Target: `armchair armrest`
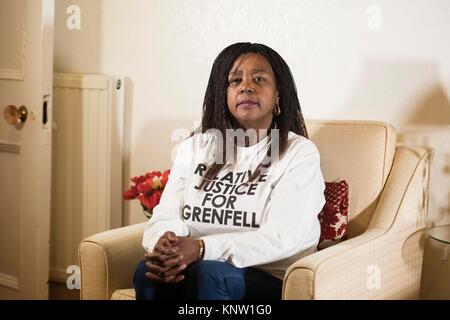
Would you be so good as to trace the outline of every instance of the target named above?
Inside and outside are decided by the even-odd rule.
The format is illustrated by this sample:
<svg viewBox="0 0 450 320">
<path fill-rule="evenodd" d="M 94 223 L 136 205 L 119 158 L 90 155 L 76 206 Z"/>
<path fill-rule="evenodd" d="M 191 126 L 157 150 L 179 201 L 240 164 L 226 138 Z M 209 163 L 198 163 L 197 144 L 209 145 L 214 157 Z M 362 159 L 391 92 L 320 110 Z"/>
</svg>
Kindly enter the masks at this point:
<svg viewBox="0 0 450 320">
<path fill-rule="evenodd" d="M 81 270 L 81 299 L 94 299 L 101 300 L 110 299 L 113 292 L 118 289 L 133 287 L 132 280 L 134 271 L 139 261 L 144 258 L 144 250 L 141 243 L 144 230 L 146 223 L 143 223 L 111 230 L 96 234 L 85 239 L 79 244 L 79 262 Z"/>
<path fill-rule="evenodd" d="M 421 147 L 397 146 L 393 166 L 371 221 L 367 230 L 361 235 L 305 257 L 291 265 L 286 272 L 283 287 L 283 299 L 419 299 L 423 252 L 423 234 L 426 227 L 430 163 L 432 153 Z"/>
</svg>

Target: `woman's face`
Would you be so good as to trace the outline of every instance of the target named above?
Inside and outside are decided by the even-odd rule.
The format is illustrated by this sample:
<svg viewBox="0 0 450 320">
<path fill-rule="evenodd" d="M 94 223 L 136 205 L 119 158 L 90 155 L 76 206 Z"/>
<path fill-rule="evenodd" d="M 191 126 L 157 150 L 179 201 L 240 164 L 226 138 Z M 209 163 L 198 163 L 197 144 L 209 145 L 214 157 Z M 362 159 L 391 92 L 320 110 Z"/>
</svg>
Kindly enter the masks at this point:
<svg viewBox="0 0 450 320">
<path fill-rule="evenodd" d="M 234 63 L 228 76 L 228 81 L 227 102 L 228 108 L 234 118 L 243 126 L 247 129 L 252 128 L 257 129 L 268 129 L 272 121 L 273 114 L 273 110 L 277 101 L 278 93 L 275 76 L 271 67 L 266 58 L 261 55 L 253 53 L 238 57 Z"/>
</svg>

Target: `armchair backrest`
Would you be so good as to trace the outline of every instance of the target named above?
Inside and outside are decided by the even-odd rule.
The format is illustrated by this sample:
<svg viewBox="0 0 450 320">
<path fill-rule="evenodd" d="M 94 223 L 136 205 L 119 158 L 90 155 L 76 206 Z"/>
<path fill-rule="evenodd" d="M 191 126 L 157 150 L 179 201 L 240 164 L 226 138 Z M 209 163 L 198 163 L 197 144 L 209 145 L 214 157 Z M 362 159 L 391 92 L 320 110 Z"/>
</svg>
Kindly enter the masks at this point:
<svg viewBox="0 0 450 320">
<path fill-rule="evenodd" d="M 397 133 L 394 127 L 386 123 L 374 121 L 346 120 L 306 120 L 309 139 L 315 143 L 321 153 L 321 167 L 325 181 L 346 180 L 349 185 L 349 238 L 353 237 L 362 233 L 366 230 L 376 206 L 392 165 L 395 152 Z"/>
</svg>

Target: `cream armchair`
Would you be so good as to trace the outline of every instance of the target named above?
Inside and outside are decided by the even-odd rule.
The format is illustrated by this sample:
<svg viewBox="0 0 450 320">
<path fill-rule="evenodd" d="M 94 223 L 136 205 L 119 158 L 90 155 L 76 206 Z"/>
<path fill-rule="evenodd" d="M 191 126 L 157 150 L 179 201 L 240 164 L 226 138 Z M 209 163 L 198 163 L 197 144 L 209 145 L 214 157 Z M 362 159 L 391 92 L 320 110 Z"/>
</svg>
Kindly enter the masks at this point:
<svg viewBox="0 0 450 320">
<path fill-rule="evenodd" d="M 349 239 L 345 241 L 300 259 L 289 267 L 284 278 L 282 299 L 419 299 L 423 253 L 424 231 L 426 227 L 429 175 L 432 151 L 419 146 L 415 147 L 396 144 L 396 130 L 386 123 L 370 121 L 343 121 L 311 120 L 306 122 L 310 139 L 316 144 L 321 154 L 321 166 L 326 181 L 344 179 L 348 181 L 350 194 L 349 205 Z M 79 255 L 81 270 L 81 299 L 134 299 L 132 280 L 135 267 L 145 253 L 140 245 L 145 223 L 112 230 L 94 235 L 82 241 L 79 248 Z"/>
</svg>

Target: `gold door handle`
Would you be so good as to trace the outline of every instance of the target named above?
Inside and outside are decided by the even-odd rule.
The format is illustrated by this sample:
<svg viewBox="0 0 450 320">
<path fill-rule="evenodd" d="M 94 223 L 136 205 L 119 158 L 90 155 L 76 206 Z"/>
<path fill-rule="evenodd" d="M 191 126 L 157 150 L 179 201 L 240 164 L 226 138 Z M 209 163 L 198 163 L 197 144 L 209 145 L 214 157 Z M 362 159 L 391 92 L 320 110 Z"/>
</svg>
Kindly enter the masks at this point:
<svg viewBox="0 0 450 320">
<path fill-rule="evenodd" d="M 27 120 L 28 112 L 26 106 L 21 106 L 18 110 L 14 105 L 10 105 L 4 108 L 4 117 L 7 123 L 13 125 L 21 124 L 25 122 Z"/>
</svg>

